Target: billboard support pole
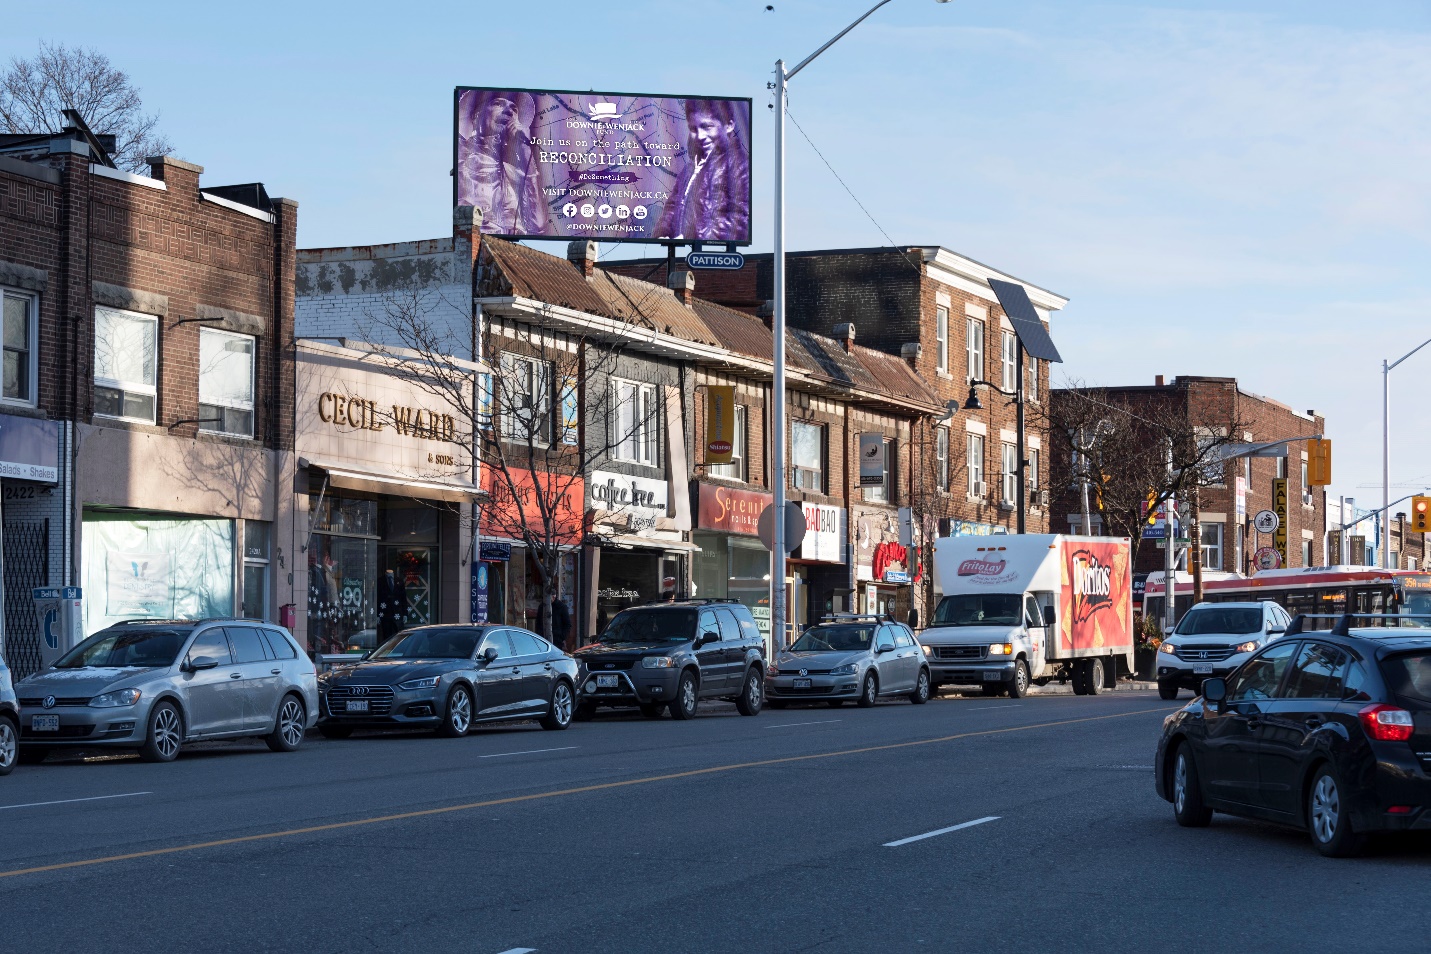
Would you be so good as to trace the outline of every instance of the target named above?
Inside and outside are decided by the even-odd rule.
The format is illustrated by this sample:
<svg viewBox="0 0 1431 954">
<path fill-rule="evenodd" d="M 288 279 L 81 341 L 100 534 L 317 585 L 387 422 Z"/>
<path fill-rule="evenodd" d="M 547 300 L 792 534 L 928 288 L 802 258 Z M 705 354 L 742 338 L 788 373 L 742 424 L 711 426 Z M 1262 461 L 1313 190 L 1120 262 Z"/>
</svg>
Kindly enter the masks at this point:
<svg viewBox="0 0 1431 954">
<path fill-rule="evenodd" d="M 784 515 L 786 500 L 786 408 L 785 381 L 786 377 L 785 284 L 785 216 L 784 201 L 785 167 L 784 147 L 787 75 L 785 63 L 782 58 L 775 63 L 776 88 L 774 147 L 775 182 L 774 187 L 773 282 L 772 330 L 774 367 L 772 388 L 771 467 L 772 507 L 774 511 L 771 562 L 771 628 L 772 650 L 777 653 L 786 647 L 785 628 L 787 616 L 785 579 L 786 572 L 785 527 Z"/>
</svg>

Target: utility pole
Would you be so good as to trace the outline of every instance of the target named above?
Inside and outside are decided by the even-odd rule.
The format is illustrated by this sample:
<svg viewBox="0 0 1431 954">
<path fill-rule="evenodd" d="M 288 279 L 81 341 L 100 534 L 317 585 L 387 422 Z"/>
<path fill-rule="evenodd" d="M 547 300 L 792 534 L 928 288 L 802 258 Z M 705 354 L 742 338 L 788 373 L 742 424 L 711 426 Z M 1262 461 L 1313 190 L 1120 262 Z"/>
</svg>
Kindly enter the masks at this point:
<svg viewBox="0 0 1431 954">
<path fill-rule="evenodd" d="M 1176 595 L 1176 587 L 1174 570 L 1176 541 L 1175 530 L 1176 500 L 1174 495 L 1170 494 L 1165 504 L 1165 534 L 1164 589 L 1165 594 L 1162 630 L 1164 634 L 1171 633 L 1176 623 L 1175 607 Z M 1173 454 L 1170 442 L 1167 449 L 1167 464 L 1169 480 L 1173 478 Z"/>
</svg>

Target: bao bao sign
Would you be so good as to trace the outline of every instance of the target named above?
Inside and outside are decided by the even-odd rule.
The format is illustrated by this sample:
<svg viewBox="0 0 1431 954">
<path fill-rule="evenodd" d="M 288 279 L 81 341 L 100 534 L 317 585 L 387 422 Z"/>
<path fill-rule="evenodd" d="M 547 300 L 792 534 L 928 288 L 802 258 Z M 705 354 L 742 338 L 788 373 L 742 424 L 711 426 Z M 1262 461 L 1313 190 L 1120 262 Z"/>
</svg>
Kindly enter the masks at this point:
<svg viewBox="0 0 1431 954">
<path fill-rule="evenodd" d="M 758 524 L 761 513 L 772 504 L 773 497 L 769 494 L 701 483 L 699 487 L 697 524 L 700 528 L 726 531 L 732 533 L 753 536 L 758 535 Z"/>
</svg>

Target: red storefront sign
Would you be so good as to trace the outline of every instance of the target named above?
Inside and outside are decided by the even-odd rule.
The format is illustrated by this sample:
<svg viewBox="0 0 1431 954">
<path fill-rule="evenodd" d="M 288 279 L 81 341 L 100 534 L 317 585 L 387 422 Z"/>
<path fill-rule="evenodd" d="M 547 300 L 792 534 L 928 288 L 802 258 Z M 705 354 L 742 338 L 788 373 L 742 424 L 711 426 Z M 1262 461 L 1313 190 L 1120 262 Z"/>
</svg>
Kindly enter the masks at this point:
<svg viewBox="0 0 1431 954">
<path fill-rule="evenodd" d="M 699 487 L 697 524 L 699 528 L 717 530 L 738 534 L 755 536 L 760 515 L 773 501 L 771 494 L 700 483 Z"/>
<path fill-rule="evenodd" d="M 544 514 L 550 512 L 553 542 L 563 545 L 578 545 L 584 533 L 584 480 L 579 476 L 548 473 L 534 473 L 524 469 L 510 468 L 507 473 L 484 465 L 481 485 L 493 498 L 482 506 L 481 533 L 484 537 L 521 539 L 523 524 L 539 538 L 545 538 L 547 523 Z"/>
</svg>

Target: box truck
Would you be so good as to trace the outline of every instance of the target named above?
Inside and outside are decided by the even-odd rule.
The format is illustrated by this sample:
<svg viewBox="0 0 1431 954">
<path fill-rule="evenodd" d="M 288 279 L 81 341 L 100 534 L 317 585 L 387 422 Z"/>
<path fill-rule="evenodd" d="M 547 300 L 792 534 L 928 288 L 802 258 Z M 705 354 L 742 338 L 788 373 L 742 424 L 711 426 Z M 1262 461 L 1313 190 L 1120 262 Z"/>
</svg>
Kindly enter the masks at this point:
<svg viewBox="0 0 1431 954">
<path fill-rule="evenodd" d="M 1112 537 L 1089 537 L 1056 534 L 946 537 L 935 541 L 935 573 L 944 593 L 920 638 L 928 657 L 933 685 L 978 685 L 989 695 L 1006 694 L 1019 699 L 1032 684 L 1045 685 L 1050 681 L 1071 682 L 1075 693 L 1084 695 L 1114 688 L 1120 664 L 1126 672 L 1133 670 L 1134 633 L 1129 539 Z"/>
</svg>

